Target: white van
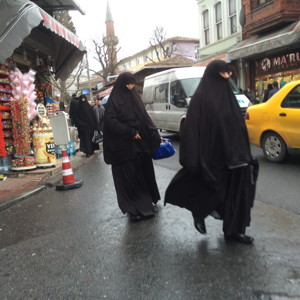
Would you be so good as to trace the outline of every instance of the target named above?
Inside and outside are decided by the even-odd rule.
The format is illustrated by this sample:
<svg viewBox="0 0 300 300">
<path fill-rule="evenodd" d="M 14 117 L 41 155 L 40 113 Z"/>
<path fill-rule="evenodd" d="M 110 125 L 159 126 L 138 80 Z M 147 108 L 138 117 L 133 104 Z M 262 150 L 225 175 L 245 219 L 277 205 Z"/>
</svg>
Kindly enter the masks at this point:
<svg viewBox="0 0 300 300">
<path fill-rule="evenodd" d="M 145 77 L 142 98 L 148 112 L 157 128 L 180 133 L 183 127 L 189 101 L 194 93 L 202 77 L 206 67 L 186 67 L 182 68 L 176 68 L 156 73 L 152 75 Z M 251 104 L 250 100 L 243 94 L 240 93 L 233 80 L 228 79 L 243 113 L 245 116 L 247 107 Z"/>
</svg>

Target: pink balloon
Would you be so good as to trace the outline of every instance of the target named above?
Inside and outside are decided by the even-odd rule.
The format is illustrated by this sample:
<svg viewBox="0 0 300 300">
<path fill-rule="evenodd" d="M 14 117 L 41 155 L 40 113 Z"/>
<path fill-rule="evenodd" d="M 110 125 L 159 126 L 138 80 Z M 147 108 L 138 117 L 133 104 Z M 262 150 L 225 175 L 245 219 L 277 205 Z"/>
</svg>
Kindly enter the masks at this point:
<svg viewBox="0 0 300 300">
<path fill-rule="evenodd" d="M 30 84 L 28 87 L 28 95 L 31 95 L 35 88 L 35 85 L 34 84 Z"/>
<path fill-rule="evenodd" d="M 31 102 L 35 102 L 34 101 L 37 97 L 35 91 L 29 96 L 29 101 Z"/>
<path fill-rule="evenodd" d="M 23 88 L 28 88 L 29 84 L 29 80 L 24 80 L 22 83 Z"/>
</svg>

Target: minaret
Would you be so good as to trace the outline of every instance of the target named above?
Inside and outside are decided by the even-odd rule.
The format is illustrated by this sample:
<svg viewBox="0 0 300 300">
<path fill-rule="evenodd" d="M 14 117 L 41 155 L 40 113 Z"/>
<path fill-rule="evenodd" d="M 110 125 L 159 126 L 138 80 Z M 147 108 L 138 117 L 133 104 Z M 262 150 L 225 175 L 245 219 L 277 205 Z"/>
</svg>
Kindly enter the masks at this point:
<svg viewBox="0 0 300 300">
<path fill-rule="evenodd" d="M 119 41 L 114 32 L 114 22 L 112 17 L 111 10 L 109 4 L 109 0 L 107 0 L 106 21 L 105 19 L 106 29 L 106 35 L 103 39 L 103 43 L 107 46 L 109 53 L 109 64 L 115 65 L 117 64 L 117 60 L 116 47 Z M 112 75 L 114 74 L 109 74 Z"/>
</svg>

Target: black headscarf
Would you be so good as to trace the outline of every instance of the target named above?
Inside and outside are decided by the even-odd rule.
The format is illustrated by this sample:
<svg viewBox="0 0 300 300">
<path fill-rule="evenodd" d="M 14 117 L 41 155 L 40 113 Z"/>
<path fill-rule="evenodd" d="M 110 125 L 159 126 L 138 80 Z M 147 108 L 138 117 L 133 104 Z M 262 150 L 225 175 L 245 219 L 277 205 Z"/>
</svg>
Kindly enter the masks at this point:
<svg viewBox="0 0 300 300">
<path fill-rule="evenodd" d="M 187 168 L 190 172 L 202 174 L 204 180 L 213 183 L 218 173 L 222 168 L 235 166 L 250 162 L 251 156 L 246 126 L 240 108 L 229 84 L 227 79 L 223 78 L 219 72 L 228 72 L 228 65 L 223 61 L 219 60 L 215 60 L 208 65 L 204 73 L 203 77 L 190 102 L 187 114 L 180 146 L 180 162 L 183 167 Z"/>
<path fill-rule="evenodd" d="M 151 119 L 146 111 L 142 102 L 139 96 L 135 90 L 130 90 L 125 86 L 128 84 L 135 83 L 135 80 L 132 74 L 128 72 L 124 72 L 118 76 L 105 108 L 104 121 L 104 141 L 103 139 L 104 157 L 107 164 L 119 164 L 134 158 L 137 151 L 141 151 L 151 156 L 159 146 L 160 142 L 160 137 L 158 132 Z M 133 138 L 137 132 L 141 135 L 142 140 L 134 140 Z"/>
</svg>

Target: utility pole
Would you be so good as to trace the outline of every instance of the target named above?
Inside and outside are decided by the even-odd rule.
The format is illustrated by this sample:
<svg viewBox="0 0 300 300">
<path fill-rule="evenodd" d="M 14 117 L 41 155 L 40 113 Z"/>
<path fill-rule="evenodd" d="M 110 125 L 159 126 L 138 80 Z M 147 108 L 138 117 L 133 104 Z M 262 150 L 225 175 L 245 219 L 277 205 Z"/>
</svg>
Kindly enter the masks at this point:
<svg viewBox="0 0 300 300">
<path fill-rule="evenodd" d="M 88 83 L 90 94 L 89 93 L 90 98 L 90 102 L 92 99 L 92 88 L 90 79 L 89 64 L 88 59 L 88 55 L 86 52 L 86 65 L 87 71 Z"/>
</svg>

